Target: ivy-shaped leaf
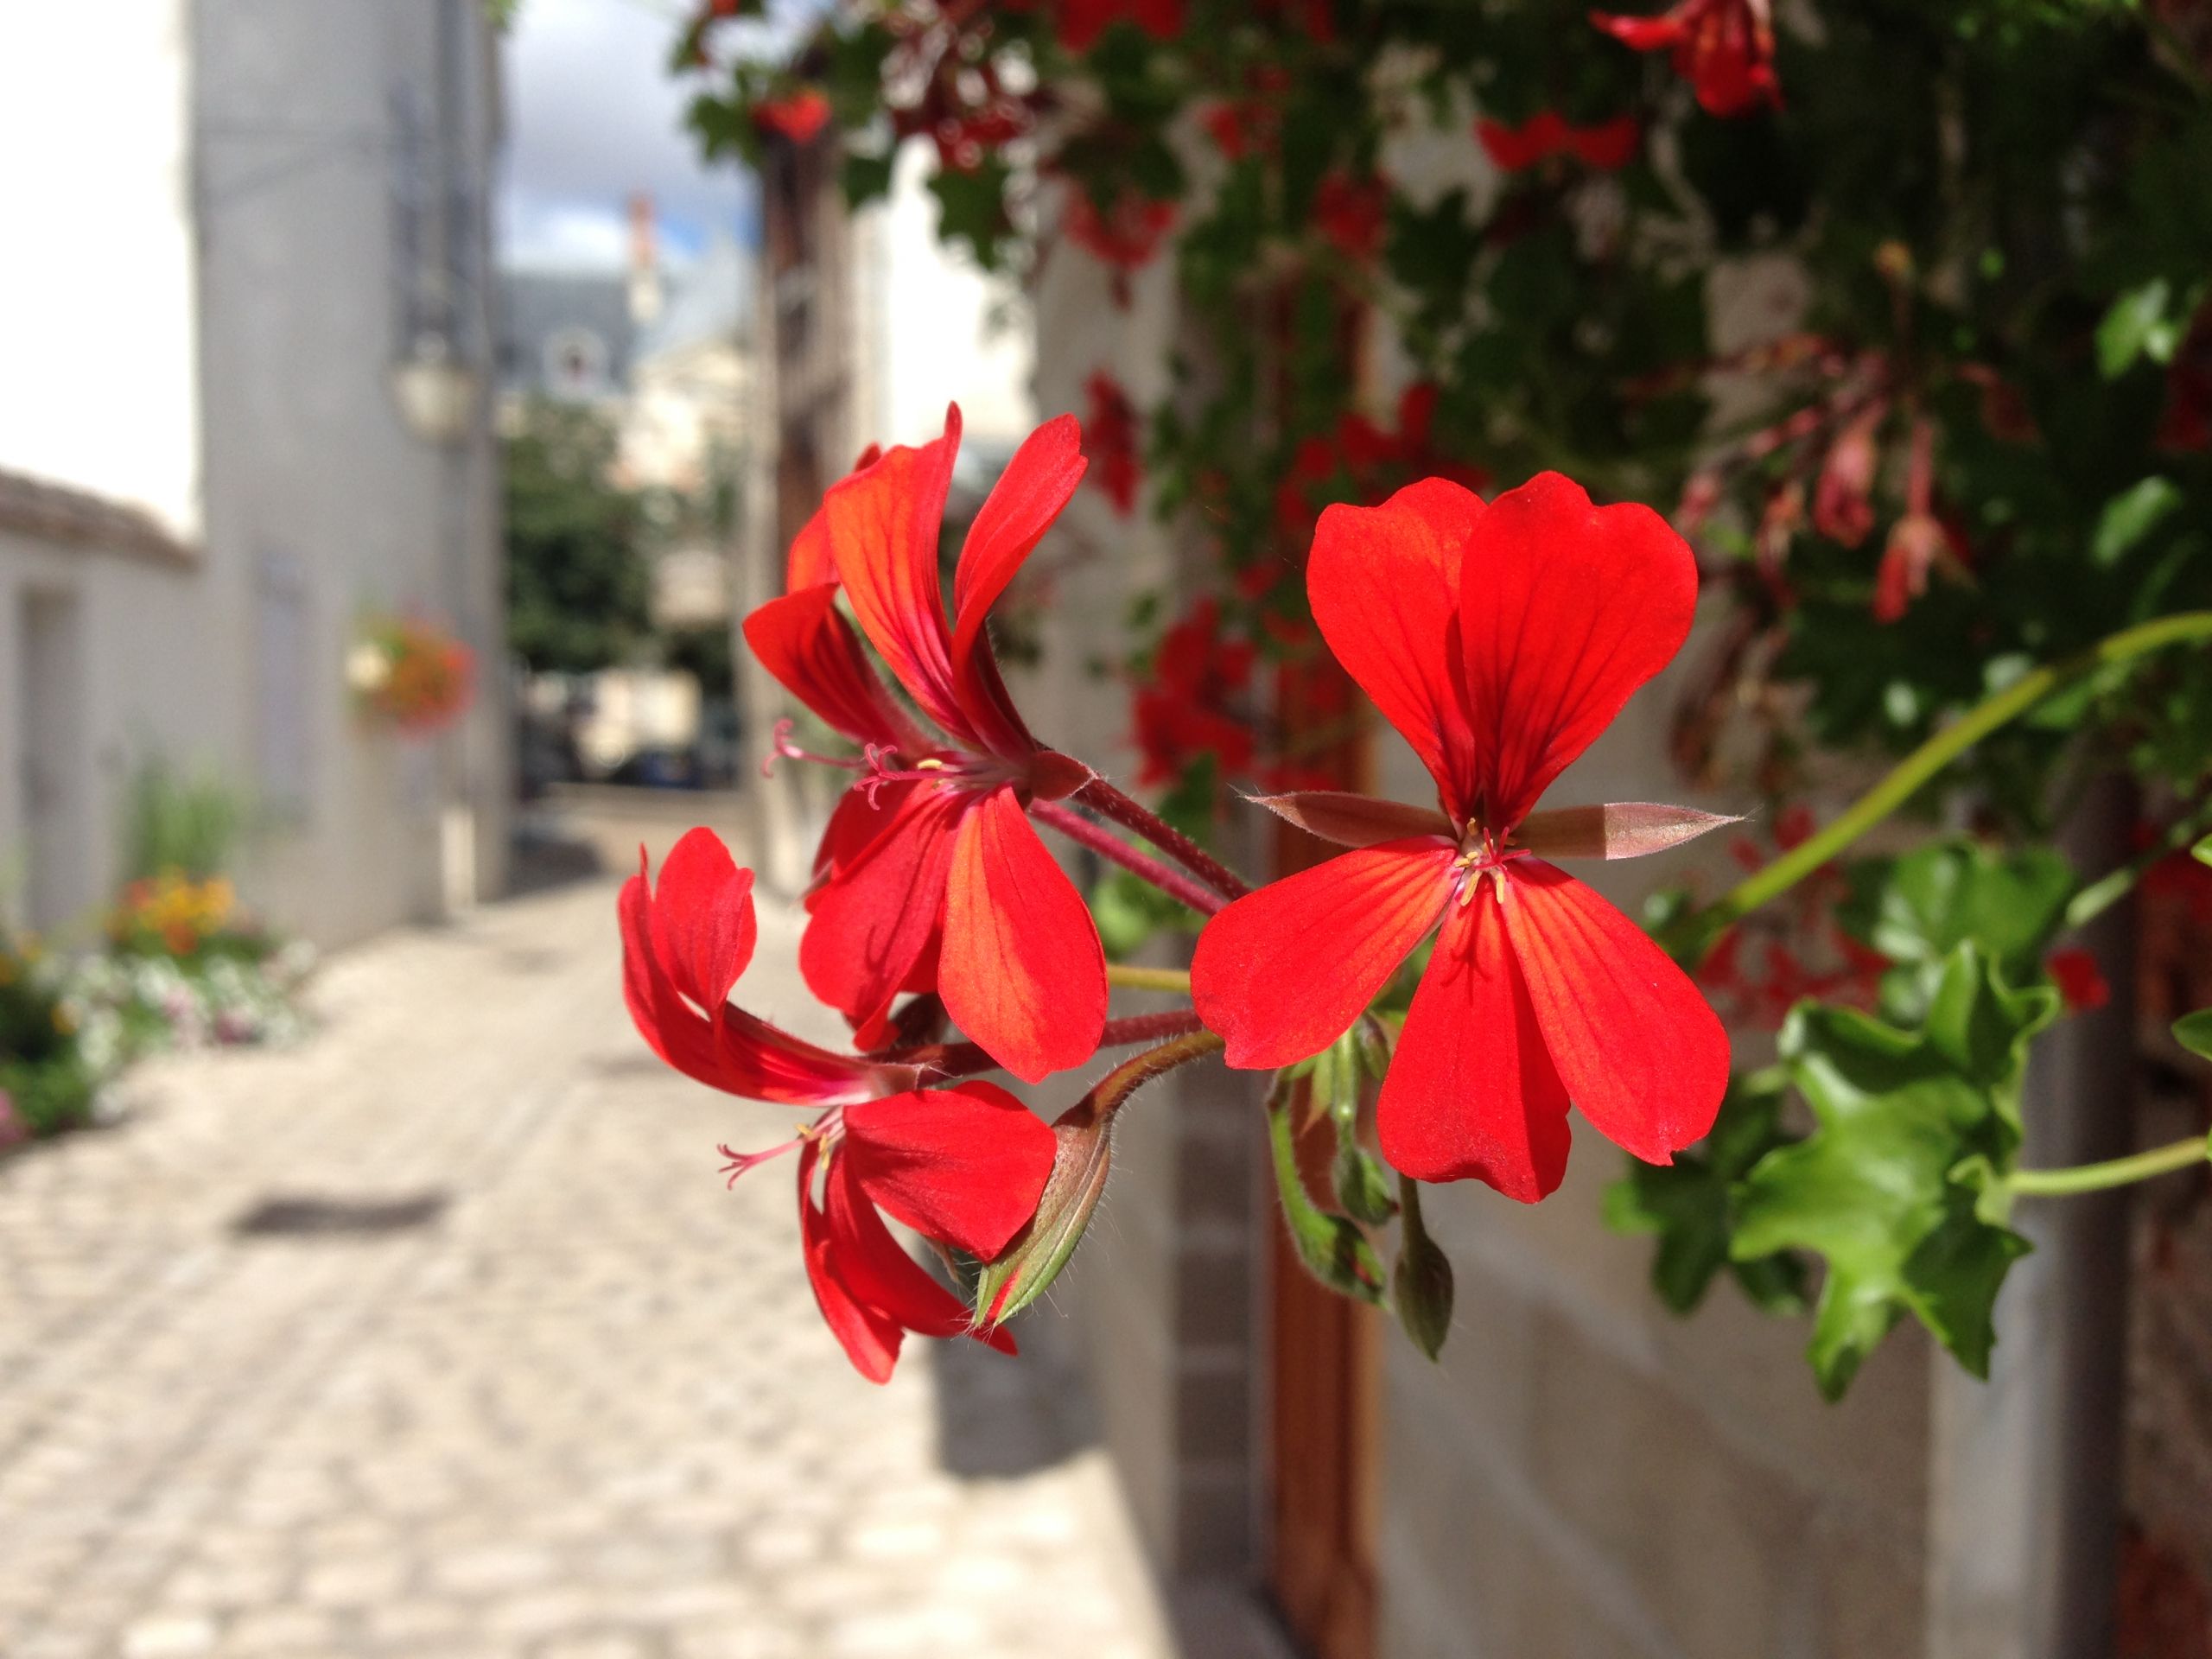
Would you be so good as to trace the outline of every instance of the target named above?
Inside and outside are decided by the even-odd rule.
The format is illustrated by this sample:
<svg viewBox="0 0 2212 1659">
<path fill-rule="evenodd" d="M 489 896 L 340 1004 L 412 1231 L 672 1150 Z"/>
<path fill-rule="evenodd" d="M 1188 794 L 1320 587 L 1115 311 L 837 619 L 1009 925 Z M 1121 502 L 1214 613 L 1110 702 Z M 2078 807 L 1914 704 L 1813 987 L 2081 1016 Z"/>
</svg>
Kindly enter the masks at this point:
<svg viewBox="0 0 2212 1659">
<path fill-rule="evenodd" d="M 1655 1291 L 1674 1313 L 1687 1315 L 1700 1303 L 1716 1274 L 1727 1267 L 1754 1304 L 1772 1313 L 1796 1313 L 1805 1308 L 1806 1263 L 1792 1252 L 1732 1261 L 1731 1249 L 1735 1224 L 1733 1187 L 1762 1157 L 1795 1140 L 1780 1124 L 1789 1077 L 1777 1067 L 1733 1078 L 1713 1129 L 1699 1149 L 1677 1154 L 1672 1166 L 1656 1166 L 1630 1160 L 1627 1174 L 1607 1188 L 1604 1199 L 1605 1219 L 1618 1232 L 1657 1236 L 1650 1274 Z"/>
<path fill-rule="evenodd" d="M 2047 986 L 2012 991 L 1977 944 L 1959 944 L 1944 961 L 1922 1029 L 1909 1029 L 1850 1010 L 1808 1004 L 1794 1012 L 1781 1037 L 1782 1062 L 1819 1125 L 1808 1139 L 1762 1157 L 1738 1189 L 1732 1253 L 1748 1259 L 1792 1248 L 1817 1251 L 1827 1262 L 1808 1354 L 1823 1393 L 1838 1398 L 1866 1355 L 1905 1313 L 1918 1318 L 1973 1375 L 1985 1376 L 1994 1337 L 1990 1308 L 2010 1263 L 2028 1249 L 2025 1240 L 1977 1209 L 1989 1174 L 2010 1172 L 2020 1141 L 2019 1096 L 2028 1039 L 2056 1016 L 2060 999 Z"/>
<path fill-rule="evenodd" d="M 2044 950 L 2061 926 L 2077 881 L 2069 862 L 2053 849 L 2033 848 L 2006 853 L 1961 840 L 1930 843 L 1898 858 L 1866 861 L 1851 868 L 1851 896 L 1838 910 L 1838 920 L 1852 936 L 1888 957 L 1896 966 L 1883 984 L 1883 1011 L 1894 1020 L 1916 1024 L 1923 1016 L 1958 944 L 1975 941 L 2009 983 L 2022 984 L 2037 978 Z"/>
</svg>

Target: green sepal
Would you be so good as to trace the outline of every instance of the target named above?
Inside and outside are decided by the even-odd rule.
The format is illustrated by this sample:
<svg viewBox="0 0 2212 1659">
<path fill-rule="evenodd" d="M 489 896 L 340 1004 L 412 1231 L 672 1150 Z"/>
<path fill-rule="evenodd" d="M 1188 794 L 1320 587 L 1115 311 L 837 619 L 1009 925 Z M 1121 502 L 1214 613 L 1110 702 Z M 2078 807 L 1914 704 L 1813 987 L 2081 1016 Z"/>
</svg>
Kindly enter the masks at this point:
<svg viewBox="0 0 2212 1659">
<path fill-rule="evenodd" d="M 1321 1283 L 1339 1294 L 1379 1306 L 1382 1300 L 1383 1278 L 1379 1262 L 1358 1224 L 1348 1217 L 1322 1211 L 1308 1193 L 1298 1168 L 1295 1148 L 1296 1128 L 1291 1106 L 1292 1087 L 1279 1077 L 1267 1107 L 1277 1192 L 1287 1230 L 1301 1262 Z"/>
</svg>

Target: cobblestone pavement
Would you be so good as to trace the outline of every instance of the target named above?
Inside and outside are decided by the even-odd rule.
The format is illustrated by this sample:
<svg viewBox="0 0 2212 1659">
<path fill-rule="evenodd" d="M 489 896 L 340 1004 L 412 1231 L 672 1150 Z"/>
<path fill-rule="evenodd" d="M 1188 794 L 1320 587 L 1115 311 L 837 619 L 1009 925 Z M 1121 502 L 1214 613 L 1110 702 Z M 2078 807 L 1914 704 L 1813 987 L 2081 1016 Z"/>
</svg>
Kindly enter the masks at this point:
<svg viewBox="0 0 2212 1659">
<path fill-rule="evenodd" d="M 0 1652 L 10 1658 L 370 1656 L 396 1659 L 851 1659 L 1035 1655 L 1138 1659 L 1166 1649 L 1109 1478 L 1052 1363 L 915 1341 L 888 1389 L 855 1377 L 816 1317 L 799 1266 L 789 1170 L 775 1165 L 724 1192 L 714 1143 L 766 1144 L 787 1128 L 775 1109 L 721 1099 L 664 1071 L 636 1039 L 620 1008 L 610 886 L 596 883 L 499 906 L 454 929 L 403 933 L 334 960 L 317 982 L 321 1031 L 293 1052 L 180 1057 L 133 1074 L 129 1121 L 0 1162 Z M 760 957 L 745 988 L 761 1011 L 798 1016 L 790 918 L 764 912 Z"/>
</svg>

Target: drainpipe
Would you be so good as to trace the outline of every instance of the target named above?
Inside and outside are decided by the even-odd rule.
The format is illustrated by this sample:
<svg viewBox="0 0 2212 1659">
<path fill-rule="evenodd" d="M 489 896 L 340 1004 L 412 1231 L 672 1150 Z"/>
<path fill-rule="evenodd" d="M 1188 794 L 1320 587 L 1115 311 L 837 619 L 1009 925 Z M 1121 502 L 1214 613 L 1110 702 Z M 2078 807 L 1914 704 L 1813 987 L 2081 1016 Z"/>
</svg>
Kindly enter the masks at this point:
<svg viewBox="0 0 2212 1659">
<path fill-rule="evenodd" d="M 2113 1643 L 2121 1504 L 2129 1236 L 2127 1188 L 2102 1193 L 2023 1202 L 2014 1223 L 2035 1249 L 2013 1267 L 1996 1305 L 1997 1344 L 1987 1383 L 1971 1379 L 1939 1348 L 1932 1355 L 1926 1650 L 1929 1659 L 2101 1659 Z M 2106 1007 L 2064 1019 L 2035 1043 L 2025 1086 L 2025 1166 L 2057 1166 L 2118 1157 L 2133 1150 L 2133 907 L 2122 901 L 2083 931 L 2080 943 L 2091 951 L 2113 994 Z M 2116 777 L 2103 780 L 2067 824 L 2057 843 L 2080 870 L 2094 875 L 2126 861 L 2137 807 L 2133 785 Z"/>
</svg>

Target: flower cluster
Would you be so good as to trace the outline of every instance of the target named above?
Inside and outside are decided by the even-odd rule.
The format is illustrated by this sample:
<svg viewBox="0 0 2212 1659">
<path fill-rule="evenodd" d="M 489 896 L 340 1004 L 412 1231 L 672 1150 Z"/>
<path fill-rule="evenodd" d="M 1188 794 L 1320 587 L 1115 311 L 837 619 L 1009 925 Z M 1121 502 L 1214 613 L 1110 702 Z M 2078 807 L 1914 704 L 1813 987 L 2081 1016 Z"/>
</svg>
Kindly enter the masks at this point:
<svg viewBox="0 0 2212 1659">
<path fill-rule="evenodd" d="M 1157 1069 L 1218 1049 L 1232 1068 L 1294 1069 L 1353 1031 L 1418 945 L 1433 943 L 1382 1080 L 1376 1121 L 1383 1157 L 1414 1180 L 1478 1179 L 1524 1203 L 1544 1198 L 1564 1175 L 1569 1105 L 1636 1156 L 1663 1165 L 1710 1128 L 1728 1077 L 1728 1039 L 1690 980 L 1640 930 L 1555 861 L 1657 853 L 1726 821 L 1689 809 L 1633 803 L 1538 810 L 1552 784 L 1684 642 L 1696 603 L 1697 570 L 1687 544 L 1647 507 L 1597 505 L 1571 480 L 1548 474 L 1490 502 L 1440 477 L 1411 484 L 1379 507 L 1331 506 L 1316 531 L 1306 580 L 1325 645 L 1429 768 L 1437 793 L 1428 806 L 1314 791 L 1266 798 L 1268 809 L 1345 852 L 1255 893 L 1091 769 L 1032 734 L 993 656 L 987 618 L 1085 475 L 1075 419 L 1050 421 L 1021 445 L 966 531 L 946 608 L 937 553 L 961 431 L 956 408 L 936 441 L 874 454 L 830 492 L 791 551 L 789 590 L 746 619 L 747 645 L 795 698 L 854 746 L 848 756 L 810 755 L 779 733 L 779 753 L 847 774 L 817 855 L 798 964 L 806 983 L 854 1032 L 851 1050 L 824 1049 L 765 1022 L 730 1001 L 758 939 L 751 874 L 704 828 L 626 884 L 620 900 L 626 1002 L 639 1033 L 666 1064 L 708 1087 L 816 1114 L 780 1146 L 727 1154 L 731 1178 L 794 1151 L 803 1258 L 825 1321 L 863 1376 L 887 1379 L 906 1333 L 975 1337 L 1007 1351 L 1005 1280 L 981 1318 L 899 1247 L 884 1217 L 991 1273 L 1026 1249 L 1049 1194 L 1089 1185 L 1062 1175 L 1063 1147 L 1096 1147 L 1095 1135 L 1057 1135 L 981 1071 L 1040 1083 L 1116 1044 L 1159 1039 Z M 1119 864 L 1206 918 L 1189 978 L 1192 1013 L 1109 1021 L 1107 965 L 1089 908 L 1039 834 L 1040 825 Z M 1206 606 L 1166 640 L 1139 721 L 1155 772 L 1202 746 L 1239 765 L 1242 727 L 1218 706 L 1249 677 L 1250 655 L 1221 650 Z M 948 1017 L 967 1042 L 918 1042 Z"/>
<path fill-rule="evenodd" d="M 118 950 L 140 955 L 165 954 L 181 958 L 196 956 L 231 926 L 236 910 L 235 892 L 227 877 L 194 879 L 176 869 L 130 881 L 107 918 L 105 931 L 111 944 Z"/>
<path fill-rule="evenodd" d="M 436 623 L 413 615 L 373 618 L 346 661 L 348 683 L 362 709 L 408 734 L 426 734 L 451 724 L 467 709 L 474 692 L 474 660 L 468 647 Z"/>
</svg>

